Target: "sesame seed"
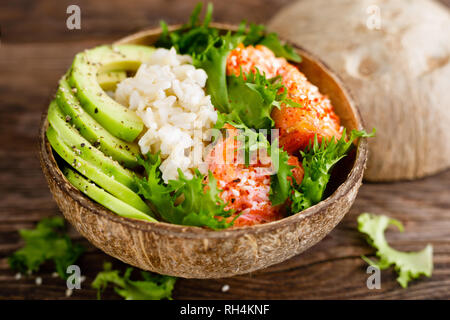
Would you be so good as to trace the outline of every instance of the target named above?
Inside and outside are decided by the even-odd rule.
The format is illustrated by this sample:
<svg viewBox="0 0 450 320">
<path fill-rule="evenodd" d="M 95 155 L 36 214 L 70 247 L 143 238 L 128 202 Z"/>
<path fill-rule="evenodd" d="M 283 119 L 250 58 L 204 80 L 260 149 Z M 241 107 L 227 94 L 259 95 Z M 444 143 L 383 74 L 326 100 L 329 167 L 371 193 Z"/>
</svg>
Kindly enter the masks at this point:
<svg viewBox="0 0 450 320">
<path fill-rule="evenodd" d="M 20 272 L 18 273 L 16 273 L 15 278 L 17 280 L 21 279 L 22 275 Z"/>
<path fill-rule="evenodd" d="M 36 285 L 38 285 L 38 286 L 42 284 L 42 278 L 41 277 L 37 277 L 35 280 Z"/>
<path fill-rule="evenodd" d="M 72 295 L 73 291 L 72 289 L 67 289 L 65 293 L 66 297 L 70 297 Z"/>
<path fill-rule="evenodd" d="M 229 291 L 230 287 L 228 284 L 225 284 L 222 288 L 222 292 L 226 292 Z"/>
<path fill-rule="evenodd" d="M 51 276 L 54 278 L 58 277 L 58 273 L 57 272 L 53 272 Z"/>
</svg>

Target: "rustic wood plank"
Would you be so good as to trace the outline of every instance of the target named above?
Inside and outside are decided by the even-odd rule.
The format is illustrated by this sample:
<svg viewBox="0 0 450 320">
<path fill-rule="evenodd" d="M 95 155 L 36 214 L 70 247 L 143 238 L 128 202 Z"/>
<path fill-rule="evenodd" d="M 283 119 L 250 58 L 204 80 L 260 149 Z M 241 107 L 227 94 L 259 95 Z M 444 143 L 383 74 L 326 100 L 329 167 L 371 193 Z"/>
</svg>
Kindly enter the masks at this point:
<svg viewBox="0 0 450 320">
<path fill-rule="evenodd" d="M 273 299 L 381 299 L 450 299 L 450 171 L 418 181 L 389 184 L 364 184 L 352 209 L 340 224 L 320 243 L 306 252 L 283 263 L 255 273 L 227 279 L 203 280 L 179 279 L 173 297 L 183 299 Z M 39 273 L 43 280 L 42 286 L 35 285 L 35 275 L 16 280 L 7 263 L 7 257 L 22 245 L 16 230 L 23 228 L 32 228 L 40 218 L 59 214 L 42 174 L 37 155 L 37 134 L 40 116 L 50 100 L 59 78 L 69 66 L 75 53 L 85 48 L 116 39 L 128 33 L 156 25 L 161 17 L 172 23 L 185 21 L 196 0 L 149 1 L 139 0 L 130 4 L 119 0 L 101 1 L 79 1 L 83 16 L 83 28 L 81 32 L 65 30 L 65 9 L 70 1 L 12 1 L 0 4 L 0 20 L 2 32 L 2 42 L 0 48 L 0 196 L 0 299 L 65 299 L 65 285 L 63 280 L 51 277 L 52 265 L 46 265 Z M 366 243 L 363 236 L 356 230 L 356 216 L 365 211 L 388 215 L 403 221 L 406 230 L 403 234 L 393 230 L 388 231 L 388 238 L 394 247 L 403 250 L 419 250 L 427 243 L 433 243 L 435 268 L 432 278 L 413 282 L 406 291 L 396 283 L 394 271 L 382 271 L 382 290 L 367 290 L 366 285 L 366 265 L 360 258 L 361 254 L 371 255 L 373 251 Z M 244 18 L 262 23 L 288 1 L 248 0 L 244 1 L 215 1 L 217 21 L 237 22 Z M 101 269 L 103 261 L 111 261 L 121 270 L 127 266 L 98 251 L 72 229 L 70 233 L 75 240 L 84 244 L 88 249 L 79 262 L 82 272 L 87 278 L 80 290 L 74 292 L 72 298 L 95 299 L 96 294 L 89 284 Z M 119 298 L 109 289 L 103 297 L 109 299 Z M 221 290 L 224 284 L 230 285 L 230 290 L 224 294 Z M 443 1 L 450 5 L 450 0 Z"/>
<path fill-rule="evenodd" d="M 113 35 L 119 38 L 142 29 L 157 26 L 162 18 L 169 23 L 185 23 L 198 0 L 136 0 L 132 2 L 118 0 L 98 1 L 80 0 L 75 3 L 81 8 L 81 30 L 69 31 L 66 27 L 66 8 L 74 2 L 67 0 L 60 1 L 42 0 L 39 1 L 11 1 L 3 4 L 0 13 L 0 21 L 2 21 L 2 35 L 5 42 L 39 42 L 43 41 L 60 42 L 89 39 L 109 39 Z M 290 0 L 248 0 L 244 1 L 236 0 L 223 1 L 217 0 L 203 2 L 212 2 L 215 8 L 214 19 L 218 22 L 238 23 L 244 19 L 254 22 L 263 23 Z"/>
</svg>

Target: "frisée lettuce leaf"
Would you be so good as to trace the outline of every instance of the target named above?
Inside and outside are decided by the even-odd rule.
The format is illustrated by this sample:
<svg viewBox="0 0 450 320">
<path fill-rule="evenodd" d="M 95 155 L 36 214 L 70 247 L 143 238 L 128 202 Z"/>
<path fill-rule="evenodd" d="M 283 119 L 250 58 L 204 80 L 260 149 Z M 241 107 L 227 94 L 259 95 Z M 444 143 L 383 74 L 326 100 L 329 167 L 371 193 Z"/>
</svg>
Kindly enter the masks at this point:
<svg viewBox="0 0 450 320">
<path fill-rule="evenodd" d="M 207 73 L 208 77 L 206 84 L 207 93 L 211 96 L 211 102 L 218 111 L 228 113 L 231 109 L 228 94 L 226 71 L 226 63 L 229 53 L 241 42 L 242 38 L 241 36 L 233 35 L 230 32 L 223 36 L 210 37 L 208 47 L 202 52 L 197 54 L 193 54 L 193 59 L 195 67 L 203 69 Z"/>
<path fill-rule="evenodd" d="M 147 177 L 143 178 L 136 177 L 135 180 L 139 188 L 138 193 L 150 202 L 163 220 L 174 224 L 204 227 L 208 227 L 215 230 L 227 228 L 233 225 L 234 221 L 237 217 L 228 222 L 225 220 L 232 215 L 233 210 L 225 210 L 226 205 L 219 195 L 220 191 L 217 186 L 217 182 L 211 171 L 208 176 L 208 183 L 204 184 L 205 176 L 196 170 L 193 178 L 189 179 L 185 177 L 182 171 L 178 168 L 179 180 L 169 180 L 167 185 L 162 181 L 159 167 L 161 163 L 161 159 L 159 153 L 154 155 L 148 154 L 147 159 L 139 158 L 138 161 L 145 169 Z"/>
<path fill-rule="evenodd" d="M 328 183 L 333 166 L 346 155 L 354 140 L 360 137 L 371 137 L 375 135 L 375 130 L 369 134 L 364 131 L 352 130 L 347 141 L 345 128 L 341 138 L 336 141 L 334 137 L 329 141 L 324 138 L 320 144 L 316 135 L 313 142 L 301 154 L 303 159 L 302 164 L 304 171 L 304 176 L 300 184 L 297 184 L 296 181 L 292 181 L 292 191 L 290 195 L 291 205 L 291 212 L 296 213 L 304 210 L 316 204 L 322 200 L 323 194 Z"/>
<path fill-rule="evenodd" d="M 98 273 L 92 284 L 92 288 L 97 289 L 97 298 L 100 299 L 102 292 L 106 289 L 109 284 L 113 284 L 115 292 L 127 300 L 156 300 L 167 299 L 172 300 L 171 296 L 176 280 L 176 278 L 170 276 L 162 275 L 141 271 L 142 280 L 131 280 L 130 278 L 134 269 L 130 267 L 126 269 L 125 273 L 121 277 L 119 270 L 112 270 L 112 266 L 111 263 L 104 263 L 104 271 Z"/>
<path fill-rule="evenodd" d="M 203 52 L 209 45 L 211 39 L 215 39 L 219 34 L 218 29 L 209 27 L 209 25 L 212 19 L 212 12 L 213 8 L 212 3 L 208 4 L 203 22 L 199 22 L 199 16 L 201 12 L 203 4 L 199 2 L 194 9 L 190 17 L 189 22 L 185 24 L 177 30 L 169 31 L 168 25 L 163 21 L 160 22 L 162 30 L 162 34 L 155 44 L 156 47 L 161 47 L 169 49 L 173 47 L 181 54 L 198 54 Z"/>
<path fill-rule="evenodd" d="M 47 261 L 53 261 L 58 275 L 63 279 L 67 279 L 67 267 L 73 264 L 86 249 L 78 244 L 74 244 L 68 236 L 62 232 L 64 227 L 64 220 L 60 217 L 52 217 L 43 219 L 38 223 L 35 229 L 28 230 L 26 229 L 19 230 L 20 235 L 25 242 L 25 246 L 13 253 L 8 260 L 10 267 L 14 270 L 25 273 L 38 271 L 41 265 Z"/>
<path fill-rule="evenodd" d="M 288 164 L 289 156 L 287 152 L 282 149 L 277 147 L 278 145 L 278 139 L 271 143 L 276 143 L 276 148 L 274 148 L 271 154 L 272 164 L 274 161 L 278 161 L 278 169 L 276 174 L 271 176 L 271 185 L 269 197 L 273 206 L 279 205 L 285 203 L 288 198 L 291 191 L 293 178 L 292 169 L 295 167 Z"/>
<path fill-rule="evenodd" d="M 423 250 L 416 252 L 405 252 L 399 251 L 390 247 L 385 237 L 385 231 L 390 224 L 394 225 L 398 228 L 400 232 L 403 232 L 403 226 L 400 221 L 388 217 L 383 215 L 376 215 L 368 213 L 362 213 L 358 218 L 358 230 L 367 235 L 367 242 L 376 249 L 376 254 L 379 258 L 379 262 L 375 262 L 364 256 L 361 257 L 371 265 L 377 267 L 381 270 L 386 269 L 393 265 L 398 275 L 397 281 L 405 289 L 410 281 L 417 278 L 421 275 L 431 277 L 433 266 L 433 248 L 429 243 Z"/>
<path fill-rule="evenodd" d="M 170 48 L 173 47 L 181 54 L 198 54 L 203 52 L 210 44 L 210 40 L 220 37 L 219 30 L 209 25 L 212 20 L 213 5 L 208 2 L 203 22 L 200 21 L 199 17 L 203 7 L 203 3 L 198 3 L 192 12 L 188 23 L 184 24 L 177 30 L 170 31 L 167 24 L 162 20 L 160 23 L 162 30 L 162 34 L 155 44 L 156 47 Z M 242 40 L 238 43 L 242 43 L 246 46 L 251 45 L 264 45 L 274 52 L 276 56 L 285 58 L 295 62 L 301 62 L 301 58 L 289 44 L 282 43 L 277 33 L 273 32 L 268 33 L 265 26 L 251 23 L 248 27 L 246 21 L 242 21 L 235 35 Z"/>
<path fill-rule="evenodd" d="M 237 94 L 244 94 L 252 89 L 251 96 L 259 100 L 268 98 L 263 94 L 256 97 L 254 91 L 261 87 L 261 83 L 253 83 L 253 89 L 250 82 L 263 79 L 262 77 L 251 79 L 247 82 L 247 86 L 238 91 L 228 88 L 226 72 L 226 63 L 229 53 L 241 43 L 245 45 L 254 45 L 258 44 L 265 45 L 277 55 L 297 62 L 301 60 L 292 47 L 281 43 L 276 33 L 266 34 L 264 26 L 252 24 L 247 28 L 246 23 L 242 22 L 237 32 L 233 33 L 229 32 L 225 34 L 220 33 L 218 29 L 209 26 L 212 19 L 212 3 L 208 4 L 203 22 L 199 18 L 202 8 L 201 2 L 194 9 L 188 22 L 178 29 L 170 31 L 166 23 L 161 21 L 162 34 L 155 44 L 156 47 L 175 48 L 179 54 L 188 54 L 192 56 L 194 66 L 205 70 L 208 76 L 206 87 L 212 102 L 216 109 L 224 113 L 230 113 L 232 109 L 229 96 L 230 92 Z M 259 126 L 267 126 L 269 119 L 263 117 L 257 120 Z M 238 76 L 230 79 L 231 85 L 239 83 Z M 259 105 L 252 104 L 254 111 Z M 268 101 L 263 101 L 266 106 Z M 245 123 L 251 127 L 250 123 Z"/>
<path fill-rule="evenodd" d="M 227 77 L 227 82 L 229 101 L 232 107 L 229 113 L 234 114 L 231 118 L 238 119 L 248 127 L 256 129 L 269 129 L 273 127 L 274 121 L 271 116 L 272 109 L 275 107 L 280 108 L 283 103 L 293 107 L 301 107 L 301 105 L 287 98 L 287 90 L 281 82 L 281 77 L 276 77 L 271 79 L 267 79 L 264 74 L 256 70 L 256 72 L 250 72 L 244 75 L 242 72 L 239 76 L 232 75 Z"/>
<path fill-rule="evenodd" d="M 174 47 L 178 53 L 192 55 L 194 66 L 198 68 L 202 68 L 207 73 L 208 77 L 206 85 L 207 91 L 211 98 L 213 104 L 220 112 L 229 112 L 230 108 L 227 89 L 226 78 L 226 60 L 230 51 L 234 49 L 239 43 L 243 41 L 244 36 L 237 34 L 232 35 L 230 31 L 224 35 L 219 34 L 218 30 L 209 26 L 212 19 L 212 13 L 213 7 L 211 3 L 208 4 L 204 20 L 200 22 L 199 17 L 203 4 L 198 2 L 192 13 L 188 23 L 178 29 L 170 32 L 165 22 L 161 22 L 162 34 L 155 44 L 156 47 L 170 48 Z"/>
<path fill-rule="evenodd" d="M 244 46 L 254 45 L 263 45 L 270 49 L 277 57 L 282 57 L 287 59 L 298 63 L 301 62 L 301 58 L 289 44 L 283 44 L 279 38 L 278 34 L 274 32 L 267 33 L 265 25 L 250 24 L 248 29 L 244 20 L 240 25 L 238 33 L 246 36 L 243 42 Z"/>
</svg>

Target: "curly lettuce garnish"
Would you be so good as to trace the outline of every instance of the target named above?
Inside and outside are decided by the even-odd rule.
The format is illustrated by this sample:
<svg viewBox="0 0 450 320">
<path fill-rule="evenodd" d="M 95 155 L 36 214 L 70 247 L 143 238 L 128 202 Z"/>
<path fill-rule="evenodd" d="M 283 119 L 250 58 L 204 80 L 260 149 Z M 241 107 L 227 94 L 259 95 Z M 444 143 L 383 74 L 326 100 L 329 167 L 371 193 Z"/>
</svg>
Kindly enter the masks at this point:
<svg viewBox="0 0 450 320">
<path fill-rule="evenodd" d="M 278 34 L 274 32 L 268 33 L 266 31 L 266 27 L 263 25 L 252 24 L 247 28 L 245 21 L 242 21 L 239 28 L 238 34 L 244 34 L 245 38 L 243 42 L 244 46 L 253 45 L 263 45 L 270 49 L 277 57 L 282 57 L 287 59 L 298 63 L 301 62 L 301 58 L 289 44 L 283 44 L 279 38 Z"/>
<path fill-rule="evenodd" d="M 316 204 L 321 201 L 328 182 L 331 175 L 331 170 L 338 161 L 345 157 L 354 140 L 361 137 L 374 137 L 375 131 L 369 134 L 364 131 L 352 130 L 350 136 L 347 141 L 345 128 L 342 137 L 337 141 L 333 138 L 329 141 L 323 139 L 320 145 L 316 135 L 314 141 L 306 150 L 301 152 L 302 158 L 302 164 L 304 171 L 304 177 L 299 185 L 294 180 L 292 181 L 293 189 L 290 195 L 291 205 L 291 212 L 296 213 L 304 210 Z"/>
<path fill-rule="evenodd" d="M 273 206 L 279 205 L 285 203 L 289 196 L 292 191 L 292 181 L 294 181 L 292 171 L 292 169 L 295 167 L 288 164 L 289 156 L 287 152 L 280 148 L 278 148 L 278 140 L 272 142 L 276 144 L 272 151 L 271 156 L 272 162 L 278 161 L 278 169 L 276 174 L 271 176 L 271 185 L 269 197 Z"/>
<path fill-rule="evenodd" d="M 198 21 L 202 8 L 202 3 L 198 3 L 194 9 L 190 17 L 189 22 L 185 24 L 180 28 L 173 31 L 169 31 L 168 26 L 164 21 L 161 21 L 162 34 L 155 44 L 156 47 L 161 47 L 169 49 L 174 46 L 179 54 L 199 54 L 205 51 L 205 49 L 209 46 L 211 38 L 215 38 L 219 35 L 217 28 L 211 28 L 209 25 L 212 19 L 212 12 L 213 8 L 212 4 L 208 4 L 203 22 Z"/>
<path fill-rule="evenodd" d="M 25 242 L 25 246 L 13 253 L 8 260 L 10 267 L 14 270 L 22 272 L 33 272 L 38 271 L 40 266 L 47 261 L 53 261 L 58 275 L 63 279 L 67 279 L 67 267 L 73 264 L 85 250 L 83 246 L 73 243 L 67 234 L 63 233 L 64 223 L 63 218 L 59 217 L 43 218 L 37 225 L 35 229 L 28 230 L 24 229 L 18 231 Z"/>
<path fill-rule="evenodd" d="M 386 269 L 393 265 L 398 275 L 397 281 L 404 288 L 406 288 L 410 280 L 417 279 L 421 274 L 431 278 L 433 267 L 433 248 L 429 243 L 423 250 L 416 252 L 405 252 L 399 251 L 390 247 L 386 240 L 384 232 L 390 224 L 396 226 L 401 233 L 404 230 L 401 222 L 383 215 L 376 215 L 368 213 L 362 213 L 358 218 L 358 230 L 367 235 L 367 242 L 376 249 L 376 254 L 379 258 L 379 262 L 375 262 L 364 256 L 361 257 L 369 264 L 382 270 Z"/>
<path fill-rule="evenodd" d="M 161 22 L 162 32 L 163 33 L 154 46 L 168 48 L 174 47 L 179 54 L 188 54 L 192 56 L 196 67 L 204 69 L 208 75 L 208 79 L 206 85 L 208 94 L 211 95 L 211 100 L 213 104 L 220 112 L 228 113 L 232 110 L 229 97 L 230 92 L 237 94 L 245 93 L 246 90 L 238 91 L 227 88 L 226 60 L 230 52 L 240 44 L 251 45 L 261 44 L 266 46 L 274 52 L 276 56 L 281 56 L 294 61 L 299 62 L 300 58 L 295 52 L 293 48 L 280 42 L 277 34 L 273 33 L 266 34 L 264 26 L 251 24 L 247 29 L 245 22 L 241 23 L 239 30 L 235 33 L 220 34 L 217 29 L 209 26 L 212 19 L 212 4 L 208 4 L 203 22 L 199 20 L 200 13 L 202 9 L 202 3 L 199 3 L 195 8 L 188 23 L 184 24 L 181 28 L 170 32 L 165 22 Z M 267 120 L 260 120 L 267 126 Z M 249 82 L 262 79 L 249 79 Z M 232 85 L 233 87 L 233 81 L 238 79 L 231 78 Z M 253 127 L 249 123 L 245 123 L 250 127 Z M 256 109 L 259 105 L 253 105 Z M 247 85 L 247 90 L 251 87 Z"/>
<path fill-rule="evenodd" d="M 228 113 L 231 109 L 229 98 L 229 92 L 227 87 L 226 66 L 227 58 L 229 54 L 242 40 L 240 36 L 232 35 L 229 31 L 226 35 L 209 38 L 209 43 L 204 51 L 193 55 L 194 65 L 198 68 L 204 69 L 208 76 L 206 87 L 208 93 L 211 97 L 211 101 L 217 110 Z"/>
<path fill-rule="evenodd" d="M 179 180 L 169 180 L 168 184 L 164 184 L 161 178 L 161 174 L 159 167 L 161 163 L 161 159 L 159 154 L 153 155 L 149 154 L 146 160 L 142 158 L 138 159 L 139 163 L 145 168 L 147 178 L 140 178 L 136 177 L 135 180 L 139 188 L 138 193 L 150 202 L 164 221 L 175 224 L 201 227 L 205 226 L 215 230 L 227 228 L 233 225 L 235 218 L 228 222 L 225 220 L 233 215 L 233 211 L 225 209 L 226 205 L 223 200 L 219 197 L 221 190 L 218 189 L 216 180 L 211 172 L 208 174 L 208 183 L 204 184 L 205 178 L 197 169 L 192 179 L 187 179 L 181 170 L 178 170 L 179 176 Z"/>
<path fill-rule="evenodd" d="M 164 21 L 161 21 L 162 34 L 154 46 L 168 48 L 174 47 L 181 54 L 199 54 L 206 50 L 210 43 L 210 40 L 221 36 L 216 28 L 210 27 L 210 23 L 212 19 L 213 6 L 210 2 L 207 6 L 203 22 L 201 22 L 199 18 L 203 5 L 202 3 L 198 3 L 191 14 L 189 21 L 180 28 L 173 31 L 169 31 L 168 26 Z M 295 62 L 300 62 L 301 58 L 289 44 L 282 43 L 277 33 L 274 32 L 268 33 L 264 25 L 251 24 L 247 27 L 246 21 L 242 21 L 236 34 L 242 40 L 238 43 L 242 43 L 246 46 L 251 45 L 264 45 L 273 51 L 276 56 L 285 58 Z"/>
<path fill-rule="evenodd" d="M 281 108 L 281 104 L 286 104 L 290 106 L 301 107 L 301 105 L 287 98 L 287 91 L 285 87 L 281 82 L 281 77 L 276 77 L 271 79 L 267 79 L 264 74 L 256 70 L 256 72 L 250 72 L 244 75 L 242 72 L 239 76 L 232 75 L 227 77 L 228 96 L 232 109 L 228 111 L 233 119 L 238 119 L 248 127 L 256 129 L 271 129 L 274 125 L 274 121 L 270 115 L 274 107 Z"/>
<path fill-rule="evenodd" d="M 176 280 L 176 278 L 170 276 L 162 275 L 141 271 L 142 280 L 131 280 L 130 277 L 134 269 L 130 267 L 126 269 L 125 274 L 121 276 L 119 270 L 112 270 L 112 266 L 111 263 L 104 263 L 104 271 L 98 273 L 92 284 L 92 288 L 97 289 L 97 298 L 100 299 L 101 293 L 107 288 L 108 284 L 112 284 L 116 293 L 127 300 L 156 300 L 167 299 L 172 300 L 171 296 Z"/>
</svg>

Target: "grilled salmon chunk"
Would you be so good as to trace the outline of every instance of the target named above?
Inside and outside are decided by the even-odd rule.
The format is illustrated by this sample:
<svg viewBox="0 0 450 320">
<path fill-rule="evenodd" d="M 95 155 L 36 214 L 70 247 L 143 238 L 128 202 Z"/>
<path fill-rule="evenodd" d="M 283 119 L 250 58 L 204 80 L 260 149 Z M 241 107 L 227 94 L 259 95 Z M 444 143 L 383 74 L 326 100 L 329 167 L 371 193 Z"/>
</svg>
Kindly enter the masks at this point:
<svg viewBox="0 0 450 320">
<path fill-rule="evenodd" d="M 338 140 L 342 134 L 342 129 L 339 118 L 335 113 L 329 99 L 320 93 L 317 87 L 310 83 L 306 78 L 304 74 L 299 71 L 297 67 L 289 63 L 283 58 L 277 58 L 271 50 L 264 46 L 260 45 L 244 47 L 242 44 L 231 52 L 227 59 L 227 74 L 239 75 L 241 71 L 244 73 L 259 71 L 265 73 L 266 77 L 269 78 L 280 76 L 285 87 L 289 98 L 303 106 L 301 107 L 291 107 L 283 104 L 282 109 L 274 108 L 271 115 L 275 122 L 275 127 L 279 129 L 280 140 L 280 144 L 288 153 L 293 154 L 300 150 L 304 150 L 317 133 L 319 143 L 323 138 L 328 139 L 334 137 Z"/>
<path fill-rule="evenodd" d="M 252 161 L 249 166 L 246 166 L 238 151 L 242 143 L 234 138 L 240 133 L 237 129 L 226 123 L 225 127 L 227 135 L 217 143 L 207 156 L 208 169 L 212 172 L 217 182 L 218 187 L 222 190 L 220 196 L 228 205 L 226 209 L 234 209 L 235 214 L 242 214 L 235 220 L 234 227 L 247 226 L 279 220 L 284 216 L 285 208 L 281 205 L 273 207 L 269 198 L 272 171 L 270 157 L 268 156 L 260 156 Z M 288 163 L 294 166 L 292 170 L 294 178 L 299 184 L 303 177 L 303 170 L 297 157 L 291 156 Z"/>
</svg>

